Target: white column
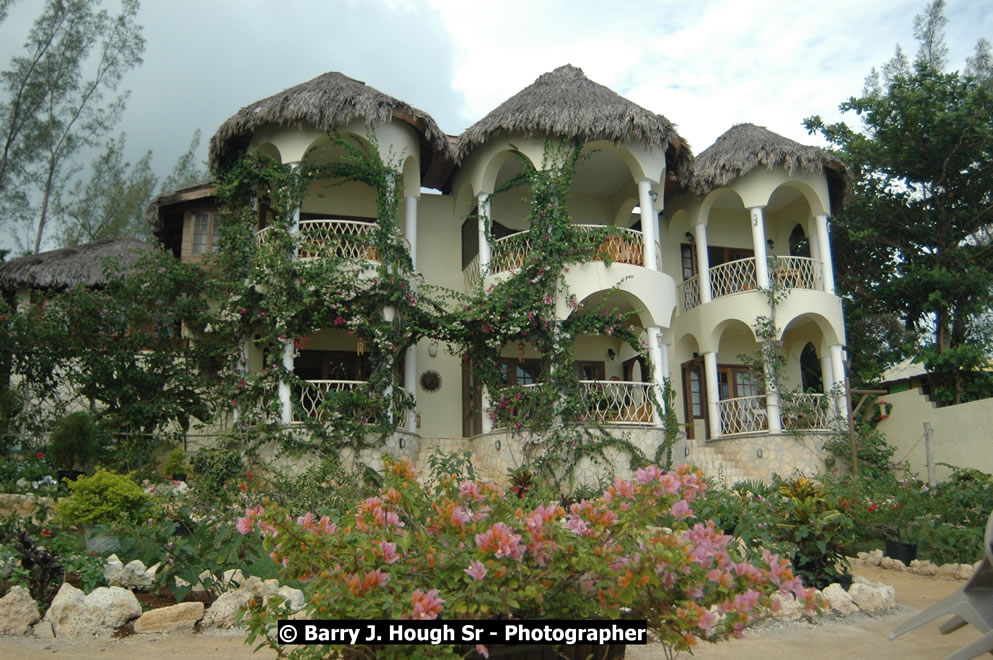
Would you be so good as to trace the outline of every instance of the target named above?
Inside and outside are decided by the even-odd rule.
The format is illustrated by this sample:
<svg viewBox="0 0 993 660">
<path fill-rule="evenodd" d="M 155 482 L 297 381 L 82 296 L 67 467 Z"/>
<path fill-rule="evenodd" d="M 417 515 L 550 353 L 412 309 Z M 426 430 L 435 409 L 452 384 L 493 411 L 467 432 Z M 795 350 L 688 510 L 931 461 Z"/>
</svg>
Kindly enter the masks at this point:
<svg viewBox="0 0 993 660">
<path fill-rule="evenodd" d="M 492 223 L 491 212 L 491 203 L 489 199 L 489 195 L 485 193 L 480 193 L 477 198 L 478 230 L 479 262 L 480 272 L 483 276 L 488 269 L 491 258 L 491 252 L 486 229 L 486 221 Z"/>
<path fill-rule="evenodd" d="M 652 182 L 646 178 L 638 182 L 641 221 L 644 249 L 645 267 L 651 270 L 658 270 L 657 264 L 656 239 L 657 222 L 652 195 Z"/>
<path fill-rule="evenodd" d="M 278 395 L 281 405 L 281 420 L 284 425 L 289 425 L 292 421 L 292 410 L 291 393 L 289 383 L 282 379 L 278 386 Z M 291 339 L 284 340 L 282 364 L 285 370 L 292 373 L 294 369 L 294 346 Z"/>
<path fill-rule="evenodd" d="M 489 415 L 490 401 L 487 388 L 484 384 L 481 389 L 480 405 L 482 422 L 482 433 L 489 433 L 493 428 L 493 422 Z"/>
<path fill-rule="evenodd" d="M 814 270 L 815 281 L 814 286 L 823 291 L 824 279 L 823 261 L 821 257 L 816 229 L 813 225 L 807 233 L 811 258 L 821 265 L 819 268 L 815 265 Z"/>
<path fill-rule="evenodd" d="M 661 339 L 661 329 L 657 326 L 651 326 L 647 328 L 647 339 L 649 354 L 652 364 L 654 373 L 652 374 L 657 393 L 661 395 L 664 383 L 664 379 L 666 374 L 667 359 L 663 357 L 663 349 Z M 653 423 L 657 425 L 661 424 L 661 418 L 660 411 L 653 408 L 652 415 Z"/>
<path fill-rule="evenodd" d="M 413 268 L 416 272 L 417 265 L 417 197 L 408 195 L 405 199 L 405 235 L 409 244 L 409 253 Z"/>
<path fill-rule="evenodd" d="M 772 366 L 767 359 L 763 361 L 766 379 L 766 409 L 767 413 L 768 429 L 770 433 L 780 433 L 782 429 L 781 422 L 781 409 L 778 388 Z"/>
<path fill-rule="evenodd" d="M 250 342 L 249 338 L 244 338 L 239 345 L 239 355 L 236 364 L 236 371 L 241 378 L 247 373 Z M 232 422 L 237 422 L 241 413 L 237 406 L 233 406 Z"/>
<path fill-rule="evenodd" d="M 750 209 L 751 215 L 752 234 L 756 273 L 757 287 L 764 289 L 769 288 L 769 281 L 764 223 L 763 207 L 754 207 Z"/>
<path fill-rule="evenodd" d="M 299 242 L 301 238 L 299 234 L 300 230 L 300 206 L 298 203 L 292 211 L 292 223 L 290 227 L 290 232 L 294 239 L 293 256 L 295 260 L 298 257 L 299 249 Z M 290 163 L 291 169 L 296 173 L 300 165 L 299 161 Z"/>
<path fill-rule="evenodd" d="M 406 196 L 405 201 L 405 235 L 409 244 L 409 252 L 413 270 L 417 271 L 417 196 Z M 407 348 L 404 358 L 404 388 L 410 396 L 414 397 L 416 405 L 417 364 L 416 344 Z M 408 410 L 406 424 L 407 430 L 413 433 L 417 432 L 416 418 L 417 414 L 416 409 Z"/>
<path fill-rule="evenodd" d="M 404 367 L 404 388 L 411 396 L 415 397 L 416 404 L 416 386 L 417 382 L 416 375 L 416 344 L 411 346 L 406 349 Z M 406 427 L 409 432 L 417 433 L 416 418 L 416 409 L 408 411 Z"/>
<path fill-rule="evenodd" d="M 839 344 L 830 345 L 830 351 L 831 365 L 833 381 L 831 385 L 838 393 L 835 403 L 838 419 L 847 423 L 847 407 L 844 402 L 845 390 L 844 386 L 845 380 L 845 372 L 842 346 Z"/>
<path fill-rule="evenodd" d="M 819 251 L 819 257 L 823 265 L 824 286 L 827 293 L 835 294 L 835 287 L 829 237 L 827 223 L 827 216 L 822 214 L 815 217 Z"/>
<path fill-rule="evenodd" d="M 830 392 L 834 381 L 832 373 L 832 358 L 829 352 L 822 351 L 821 360 L 821 369 L 822 387 L 825 393 Z"/>
<path fill-rule="evenodd" d="M 697 261 L 699 285 L 700 289 L 700 300 L 701 304 L 707 303 L 712 300 L 712 288 L 711 284 L 706 224 L 701 223 L 694 226 L 695 246 Z"/>
<path fill-rule="evenodd" d="M 710 435 L 713 440 L 722 437 L 722 428 L 720 414 L 720 409 L 718 404 L 719 398 L 718 376 L 717 365 L 717 356 L 716 352 L 704 352 L 705 376 L 707 395 L 708 414 L 710 419 Z"/>
</svg>

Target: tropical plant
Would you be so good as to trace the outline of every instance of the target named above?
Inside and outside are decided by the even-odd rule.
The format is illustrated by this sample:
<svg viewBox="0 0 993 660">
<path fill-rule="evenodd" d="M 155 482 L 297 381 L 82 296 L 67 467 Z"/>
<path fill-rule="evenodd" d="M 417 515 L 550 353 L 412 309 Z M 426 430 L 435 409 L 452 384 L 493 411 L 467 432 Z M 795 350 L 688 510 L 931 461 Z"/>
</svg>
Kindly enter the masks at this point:
<svg viewBox="0 0 993 660">
<path fill-rule="evenodd" d="M 89 413 L 83 412 L 76 412 L 62 418 L 57 422 L 49 440 L 49 455 L 53 464 L 60 470 L 73 470 L 78 466 L 82 468 L 86 467 L 95 456 L 99 448 L 97 426 Z"/>
<path fill-rule="evenodd" d="M 792 559 L 798 575 L 802 576 L 807 584 L 822 588 L 838 581 L 838 577 L 848 571 L 849 565 L 845 550 L 854 538 L 851 519 L 835 508 L 826 496 L 825 486 L 803 477 L 780 484 L 776 508 L 779 521 L 776 525 L 776 533 L 779 538 L 796 546 Z"/>
<path fill-rule="evenodd" d="M 552 502 L 522 511 L 519 500 L 495 485 L 445 479 L 430 492 L 416 482 L 410 463 L 385 459 L 385 483 L 378 496 L 365 499 L 338 522 L 309 513 L 298 516 L 265 502 L 247 509 L 237 528 L 245 535 L 260 538 L 281 570 L 281 578 L 304 582 L 308 618 L 353 619 L 601 618 L 642 617 L 670 651 L 688 649 L 699 638 L 713 639 L 737 632 L 766 613 L 774 593 L 792 591 L 810 607 L 815 607 L 813 591 L 804 588 L 787 561 L 766 551 L 759 557 L 746 558 L 709 522 L 696 521 L 691 506 L 706 488 L 699 472 L 683 467 L 667 474 L 653 466 L 638 471 L 635 481 L 618 480 L 599 498 L 573 503 L 568 511 Z M 259 638 L 276 649 L 275 623 L 286 614 L 274 599 L 266 605 L 255 601 L 245 620 L 250 627 L 250 643 Z M 391 646 L 377 650 L 377 657 L 411 657 L 418 648 Z M 292 657 L 322 657 L 329 649 L 309 646 L 294 649 Z M 431 649 L 437 657 L 462 658 L 463 650 L 441 647 Z"/>
<path fill-rule="evenodd" d="M 118 474 L 97 467 L 95 474 L 68 483 L 70 496 L 59 501 L 56 507 L 59 518 L 68 525 L 80 524 L 87 525 L 108 524 L 130 520 L 134 521 L 143 515 L 142 507 L 149 502 L 149 498 L 138 485 L 126 475 Z"/>
</svg>

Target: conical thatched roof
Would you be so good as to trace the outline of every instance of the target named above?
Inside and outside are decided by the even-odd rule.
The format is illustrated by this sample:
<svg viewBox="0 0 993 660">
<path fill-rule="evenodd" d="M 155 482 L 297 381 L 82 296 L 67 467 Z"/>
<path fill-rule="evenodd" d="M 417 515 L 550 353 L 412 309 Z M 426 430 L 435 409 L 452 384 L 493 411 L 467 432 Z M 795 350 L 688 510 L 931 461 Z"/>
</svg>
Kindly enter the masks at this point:
<svg viewBox="0 0 993 660">
<path fill-rule="evenodd" d="M 96 287 L 105 285 L 104 263 L 107 258 L 113 258 L 125 269 L 134 265 L 139 259 L 138 250 L 149 251 L 154 247 L 137 239 L 115 239 L 95 242 L 22 257 L 0 264 L 0 289 L 11 291 L 21 288 L 48 289 L 65 289 L 77 284 Z"/>
<path fill-rule="evenodd" d="M 617 143 L 634 142 L 666 150 L 668 168 L 688 184 L 692 155 L 688 145 L 664 116 L 655 114 L 622 97 L 606 87 L 588 79 L 580 69 L 569 64 L 542 75 L 533 83 L 503 103 L 464 132 L 456 142 L 456 159 L 461 163 L 473 149 L 484 143 L 494 134 L 502 131 L 544 135 L 555 135 L 582 141 L 607 140 Z"/>
<path fill-rule="evenodd" d="M 699 194 L 706 194 L 717 188 L 724 186 L 760 165 L 764 165 L 770 169 L 781 165 L 790 173 L 796 170 L 818 173 L 824 172 L 828 179 L 832 213 L 837 213 L 852 195 L 852 183 L 850 174 L 842 161 L 825 150 L 801 144 L 754 124 L 743 123 L 734 126 L 718 138 L 716 142 L 698 155 L 695 160 L 693 189 Z"/>
<path fill-rule="evenodd" d="M 327 133 L 336 130 L 357 119 L 373 122 L 388 123 L 395 118 L 407 122 L 418 131 L 422 139 L 421 167 L 432 172 L 444 168 L 434 161 L 451 159 L 448 139 L 429 115 L 399 100 L 338 72 L 330 72 L 244 107 L 222 124 L 211 139 L 209 147 L 209 162 L 212 168 L 229 163 L 244 150 L 254 132 L 265 125 L 292 125 L 307 124 Z"/>
</svg>

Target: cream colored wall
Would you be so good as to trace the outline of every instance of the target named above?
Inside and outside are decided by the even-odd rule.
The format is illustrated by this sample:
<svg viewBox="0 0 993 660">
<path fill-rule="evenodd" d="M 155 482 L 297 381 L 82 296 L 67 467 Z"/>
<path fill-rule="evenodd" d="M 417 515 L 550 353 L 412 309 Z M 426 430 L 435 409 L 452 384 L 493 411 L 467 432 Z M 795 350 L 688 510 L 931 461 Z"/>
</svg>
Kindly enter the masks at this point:
<svg viewBox="0 0 993 660">
<path fill-rule="evenodd" d="M 355 182 L 341 185 L 332 185 L 328 183 L 315 183 L 309 187 L 301 206 L 301 212 L 325 214 L 329 216 L 342 215 L 376 218 L 377 212 L 375 192 L 369 187 L 363 184 Z"/>
<path fill-rule="evenodd" d="M 908 461 L 911 471 L 923 477 L 927 477 L 923 423 L 930 422 L 934 431 L 935 462 L 976 469 L 993 474 L 993 453 L 990 449 L 990 431 L 993 427 L 993 399 L 985 399 L 937 409 L 918 389 L 884 395 L 880 398 L 893 405 L 888 419 L 880 420 L 878 428 L 896 449 L 893 460 L 897 462 Z M 938 481 L 945 480 L 951 473 L 950 469 L 938 465 L 937 470 Z"/>
<path fill-rule="evenodd" d="M 740 355 L 755 355 L 759 348 L 750 329 L 739 326 L 731 326 L 724 331 L 721 336 L 717 358 L 719 364 L 735 365 L 744 363 Z"/>
</svg>

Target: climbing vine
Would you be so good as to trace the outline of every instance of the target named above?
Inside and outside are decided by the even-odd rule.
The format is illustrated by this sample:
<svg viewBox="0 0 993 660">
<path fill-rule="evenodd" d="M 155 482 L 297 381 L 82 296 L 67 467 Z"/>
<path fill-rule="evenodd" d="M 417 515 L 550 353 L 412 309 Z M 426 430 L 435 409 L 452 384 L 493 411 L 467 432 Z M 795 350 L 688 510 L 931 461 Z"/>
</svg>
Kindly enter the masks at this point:
<svg viewBox="0 0 993 660">
<path fill-rule="evenodd" d="M 521 154 L 522 171 L 494 195 L 527 185 L 533 195 L 528 221 L 532 241 L 519 269 L 486 288 L 463 293 L 426 285 L 414 270 L 397 221 L 402 182 L 397 170 L 382 159 L 372 134 L 365 139 L 330 136 L 346 157 L 325 163 L 280 164 L 260 153 L 248 154 L 215 177 L 224 215 L 217 268 L 221 302 L 213 330 L 237 347 L 225 372 L 231 406 L 237 413 L 236 427 L 255 430 L 259 440 L 277 438 L 288 448 L 308 447 L 334 457 L 345 446 L 357 450 L 381 445 L 398 428 L 414 400 L 397 386 L 403 352 L 424 336 L 442 341 L 469 363 L 491 398 L 489 414 L 495 426 L 522 436 L 527 468 L 561 483 L 571 481 L 574 467 L 584 458 L 608 466 L 607 449 L 626 451 L 636 466 L 648 462 L 642 452 L 626 440 L 612 436 L 591 417 L 574 367 L 573 344 L 580 335 L 613 336 L 632 347 L 650 369 L 633 314 L 608 307 L 610 294 L 597 305 L 581 305 L 567 289 L 565 276 L 571 265 L 610 257 L 603 249 L 604 241 L 620 230 L 609 228 L 580 232 L 572 225 L 566 204 L 582 145 L 570 142 L 548 143 L 540 170 Z M 374 260 L 356 260 L 333 245 L 308 243 L 307 232 L 295 231 L 296 213 L 308 188 L 316 183 L 361 183 L 375 191 L 377 215 L 371 232 L 338 238 L 359 243 Z M 370 374 L 361 386 L 323 393 L 308 415 L 299 402 L 309 385 L 284 364 L 286 355 L 297 355 L 317 329 L 340 329 L 353 335 L 369 356 Z M 526 347 L 540 355 L 540 371 L 535 386 L 507 385 L 500 358 L 504 350 Z M 247 370 L 247 342 L 256 344 L 265 356 L 261 369 Z M 282 398 L 289 393 L 296 426 L 282 424 Z M 663 409 L 651 386 L 645 389 L 655 410 Z M 565 300 L 568 312 L 565 319 L 556 302 Z M 320 259 L 298 259 L 303 255 L 320 254 Z M 257 232 L 262 217 L 266 228 Z"/>
</svg>

